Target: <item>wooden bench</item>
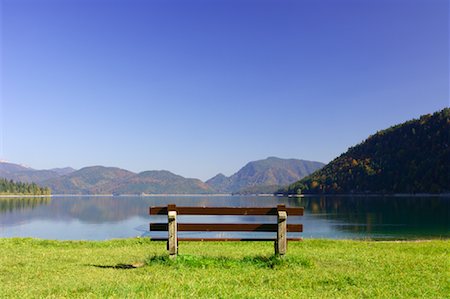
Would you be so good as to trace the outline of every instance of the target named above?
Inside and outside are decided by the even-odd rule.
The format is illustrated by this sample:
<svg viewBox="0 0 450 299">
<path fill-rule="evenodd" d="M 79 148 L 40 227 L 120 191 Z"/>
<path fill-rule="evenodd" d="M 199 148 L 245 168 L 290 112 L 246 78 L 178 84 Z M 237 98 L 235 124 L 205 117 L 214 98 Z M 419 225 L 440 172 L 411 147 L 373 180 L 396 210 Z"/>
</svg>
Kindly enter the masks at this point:
<svg viewBox="0 0 450 299">
<path fill-rule="evenodd" d="M 302 224 L 287 224 L 287 216 L 302 216 L 304 209 L 301 207 L 291 207 L 287 208 L 284 204 L 276 207 L 179 207 L 173 204 L 161 207 L 150 207 L 149 215 L 166 215 L 168 220 L 167 223 L 150 223 L 150 231 L 167 231 L 169 236 L 160 238 L 151 238 L 151 240 L 158 241 L 167 241 L 167 246 L 170 256 L 175 257 L 178 251 L 178 241 L 275 241 L 275 254 L 280 255 L 286 254 L 287 245 L 287 241 L 298 241 L 302 238 L 287 238 L 287 232 L 302 232 L 303 228 Z M 260 216 L 277 216 L 276 223 L 180 223 L 176 220 L 178 215 L 207 215 Z M 189 232 L 277 232 L 276 237 L 268 238 L 178 238 L 178 231 Z"/>
</svg>

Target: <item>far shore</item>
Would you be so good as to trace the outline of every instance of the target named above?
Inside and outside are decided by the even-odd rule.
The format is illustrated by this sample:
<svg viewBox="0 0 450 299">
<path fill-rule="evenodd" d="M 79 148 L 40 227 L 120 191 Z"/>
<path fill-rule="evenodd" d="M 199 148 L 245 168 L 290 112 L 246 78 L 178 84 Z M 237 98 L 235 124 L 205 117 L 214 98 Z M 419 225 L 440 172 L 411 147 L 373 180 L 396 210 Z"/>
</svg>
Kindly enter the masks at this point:
<svg viewBox="0 0 450 299">
<path fill-rule="evenodd" d="M 241 194 L 220 193 L 216 194 L 122 194 L 118 195 L 110 194 L 53 194 L 49 195 L 11 194 L 0 194 L 0 198 L 37 198 L 60 197 L 195 197 L 226 197 L 230 196 L 243 197 L 253 196 L 264 197 L 284 197 L 295 198 L 324 196 L 329 197 L 404 197 L 450 197 L 450 193 L 435 194 L 425 193 L 410 194 L 406 193 L 390 194 L 386 193 L 382 194 L 378 193 L 370 194 L 355 194 L 351 193 L 347 194 L 301 194 L 297 195 L 267 194 Z"/>
<path fill-rule="evenodd" d="M 344 196 L 349 197 L 450 197 L 450 193 L 442 193 L 438 194 L 428 193 L 367 193 L 361 194 L 363 193 L 349 193 L 345 194 L 311 194 L 289 195 L 276 195 L 274 196 L 285 197 L 316 197 L 320 196 L 333 197 L 340 197 Z"/>
<path fill-rule="evenodd" d="M 3 198 L 45 198 L 52 197 L 52 195 L 32 195 L 26 194 L 28 195 L 18 194 L 5 194 L 7 195 L 0 194 L 0 199 Z"/>
</svg>

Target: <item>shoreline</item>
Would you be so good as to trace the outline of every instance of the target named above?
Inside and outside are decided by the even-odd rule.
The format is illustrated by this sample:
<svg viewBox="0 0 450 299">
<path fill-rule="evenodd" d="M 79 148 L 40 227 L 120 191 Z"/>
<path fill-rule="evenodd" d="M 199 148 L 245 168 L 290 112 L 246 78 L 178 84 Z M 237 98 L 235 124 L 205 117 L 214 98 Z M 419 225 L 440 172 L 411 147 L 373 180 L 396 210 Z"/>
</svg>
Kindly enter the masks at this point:
<svg viewBox="0 0 450 299">
<path fill-rule="evenodd" d="M 428 193 L 415 193 L 411 194 L 407 193 L 392 193 L 394 194 L 386 193 L 361 194 L 348 193 L 344 193 L 342 194 L 311 194 L 289 195 L 275 195 L 273 196 L 282 197 L 296 198 L 309 197 L 344 197 L 342 196 L 349 197 L 449 197 L 450 199 L 450 193 L 442 193 L 438 194 Z"/>
<path fill-rule="evenodd" d="M 354 194 L 350 193 L 346 194 L 308 194 L 292 195 L 270 194 L 245 194 L 218 193 L 214 194 L 122 194 L 118 195 L 110 194 L 59 194 L 41 195 L 19 194 L 0 194 L 0 198 L 35 198 L 58 197 L 231 197 L 229 196 L 238 197 L 283 197 L 292 198 L 315 197 L 445 197 L 450 197 L 450 193 L 442 193 L 438 194 L 426 193 L 419 193 L 413 194 L 403 193 L 389 194 L 385 193 L 381 194 Z"/>
<path fill-rule="evenodd" d="M 362 242 L 385 243 L 417 243 L 439 241 L 446 242 L 450 241 L 450 237 L 439 236 L 439 237 L 413 239 L 407 239 L 401 238 L 397 239 L 393 238 L 357 238 L 353 239 L 349 238 L 342 239 L 324 238 L 302 238 L 300 242 L 308 241 L 353 242 Z M 168 241 L 151 240 L 151 237 L 141 236 L 127 237 L 121 238 L 99 239 L 51 239 L 32 237 L 19 237 L 0 237 L 0 241 L 5 240 L 10 240 L 14 239 L 19 240 L 45 241 L 54 242 L 59 242 L 63 243 L 67 242 L 77 243 L 81 242 L 86 243 L 93 243 L 120 242 L 136 240 L 146 240 L 153 243 L 166 242 Z M 273 242 L 271 241 L 222 241 L 184 241 L 182 242 L 214 244 L 215 243 L 256 243 L 254 242 L 261 243 Z M 295 243 L 295 241 L 291 241 L 288 243 Z"/>
<path fill-rule="evenodd" d="M 12 194 L 4 195 L 0 194 L 0 199 L 3 198 L 45 198 L 52 197 L 52 195 L 19 195 L 21 194 L 13 195 Z"/>
</svg>

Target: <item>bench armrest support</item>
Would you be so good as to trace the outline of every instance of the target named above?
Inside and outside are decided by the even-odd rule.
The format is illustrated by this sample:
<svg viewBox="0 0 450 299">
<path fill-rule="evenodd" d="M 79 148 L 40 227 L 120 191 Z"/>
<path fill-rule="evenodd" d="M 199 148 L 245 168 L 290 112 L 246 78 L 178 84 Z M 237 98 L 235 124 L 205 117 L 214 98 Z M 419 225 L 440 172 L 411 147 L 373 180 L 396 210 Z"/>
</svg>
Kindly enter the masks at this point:
<svg viewBox="0 0 450 299">
<path fill-rule="evenodd" d="M 275 246 L 275 253 L 278 255 L 284 255 L 286 254 L 287 244 L 287 212 L 285 211 L 278 211 L 278 217 L 277 215 L 278 221 L 277 240 Z"/>
<path fill-rule="evenodd" d="M 170 256 L 173 257 L 177 255 L 177 212 L 175 211 L 169 211 L 168 214 L 168 248 Z"/>
</svg>

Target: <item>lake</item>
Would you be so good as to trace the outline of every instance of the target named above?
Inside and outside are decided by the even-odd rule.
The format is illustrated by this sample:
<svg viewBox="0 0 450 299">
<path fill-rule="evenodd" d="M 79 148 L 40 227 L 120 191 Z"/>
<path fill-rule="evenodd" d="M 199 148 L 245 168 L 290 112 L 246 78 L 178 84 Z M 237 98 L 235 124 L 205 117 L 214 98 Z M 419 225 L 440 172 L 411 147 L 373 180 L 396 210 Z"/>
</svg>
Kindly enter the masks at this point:
<svg viewBox="0 0 450 299">
<path fill-rule="evenodd" d="M 102 240 L 116 238 L 160 236 L 153 232 L 148 232 L 149 222 L 160 222 L 168 219 L 163 216 L 148 216 L 148 206 L 172 203 L 182 206 L 273 206 L 280 204 L 305 207 L 305 215 L 296 219 L 290 219 L 290 223 L 303 223 L 304 233 L 291 235 L 306 238 L 356 239 L 372 238 L 377 239 L 417 239 L 450 237 L 449 214 L 450 197 L 351 197 L 347 196 L 290 198 L 284 197 L 236 196 L 185 196 L 161 197 L 117 196 L 112 197 L 81 196 L 75 197 L 29 198 L 0 198 L 0 237 L 31 237 L 47 239 L 72 240 Z M 241 219 L 234 216 L 223 216 L 218 220 L 213 216 L 201 216 L 200 220 L 193 220 L 191 216 L 184 216 L 180 221 L 209 221 L 220 222 L 250 221 L 269 222 L 274 221 L 274 216 L 248 216 Z M 190 236 L 198 236 L 203 233 L 190 233 Z M 232 234 L 227 236 L 237 236 Z"/>
</svg>

